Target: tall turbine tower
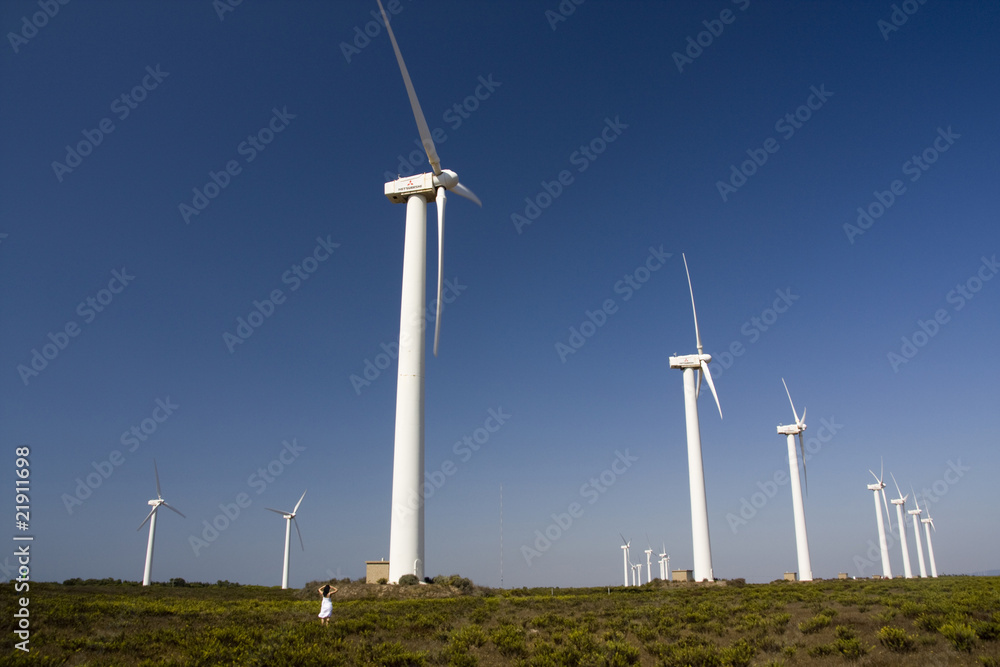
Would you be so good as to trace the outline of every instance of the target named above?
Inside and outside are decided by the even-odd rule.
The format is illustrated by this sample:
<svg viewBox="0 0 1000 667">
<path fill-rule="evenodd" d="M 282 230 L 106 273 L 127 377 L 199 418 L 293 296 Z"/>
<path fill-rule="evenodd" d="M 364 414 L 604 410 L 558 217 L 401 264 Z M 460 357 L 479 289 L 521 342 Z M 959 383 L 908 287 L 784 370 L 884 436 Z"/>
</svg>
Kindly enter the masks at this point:
<svg viewBox="0 0 1000 667">
<path fill-rule="evenodd" d="M 920 522 L 919 517 L 922 512 L 919 506 L 917 498 L 911 486 L 911 494 L 913 492 L 916 509 L 907 511 L 913 518 L 913 526 L 915 534 L 917 548 L 919 569 L 921 578 L 928 577 L 925 565 L 920 530 Z"/>
<path fill-rule="evenodd" d="M 424 326 L 426 271 L 426 218 L 428 201 L 436 200 L 438 217 L 438 278 L 434 351 L 436 356 L 441 321 L 443 266 L 443 239 L 446 189 L 482 205 L 473 192 L 460 183 L 455 172 L 442 169 L 430 131 L 384 8 L 379 0 L 379 7 L 398 62 L 424 149 L 433 172 L 402 178 L 385 184 L 385 195 L 394 203 L 406 203 L 406 224 L 405 228 L 394 449 L 389 581 L 396 584 L 402 575 L 413 574 L 422 580 L 424 576 L 424 500 L 422 492 L 424 469 L 424 375 L 425 343 Z"/>
<path fill-rule="evenodd" d="M 804 512 L 802 489 L 800 484 L 798 460 L 795 443 L 796 435 L 798 437 L 802 458 L 803 471 L 805 471 L 805 457 L 802 432 L 808 427 L 805 423 L 806 408 L 800 420 L 785 382 L 782 378 L 795 418 L 795 423 L 791 425 L 779 425 L 776 432 L 780 435 L 786 435 L 794 518 L 799 576 L 799 581 L 809 581 L 813 580 Z"/>
<path fill-rule="evenodd" d="M 883 571 L 883 578 L 892 579 L 891 569 L 885 531 L 885 527 L 882 516 L 882 506 L 880 501 L 879 494 L 881 493 L 883 500 L 885 496 L 884 489 L 885 485 L 881 477 L 875 476 L 874 472 L 870 470 L 871 473 L 876 480 L 876 484 L 870 484 L 866 487 L 874 493 L 874 498 L 878 531 L 879 535 L 881 556 Z M 891 521 L 889 518 L 888 502 L 886 502 L 886 519 L 889 520 L 891 531 Z M 884 478 L 884 467 L 882 470 Z"/>
<path fill-rule="evenodd" d="M 625 588 L 629 586 L 629 564 L 630 560 L 629 555 L 630 541 L 626 541 L 624 537 L 620 533 L 623 543 L 620 548 L 623 550 L 623 558 L 624 584 Z"/>
<path fill-rule="evenodd" d="M 697 404 L 702 376 L 707 380 L 722 418 L 721 408 L 708 364 L 712 356 L 703 353 L 703 348 L 699 333 L 692 286 L 685 257 L 682 253 L 691 295 L 698 354 L 669 357 L 670 369 L 683 369 L 686 427 L 689 470 L 689 483 L 691 504 L 694 568 L 694 581 L 714 581 L 711 554 L 707 505 Z M 694 372 L 698 369 L 698 378 L 696 383 Z"/>
<path fill-rule="evenodd" d="M 644 551 L 647 557 L 646 569 L 647 573 L 647 583 L 652 582 L 651 556 L 653 552 L 651 546 L 648 546 L 647 550 Z"/>
<path fill-rule="evenodd" d="M 264 508 L 270 511 L 274 512 L 283 516 L 286 521 L 286 526 L 284 546 L 283 572 L 282 579 L 282 589 L 288 589 L 290 533 L 291 524 L 294 522 L 300 542 L 300 547 L 304 550 L 304 545 L 296 518 L 296 513 L 306 493 L 305 490 L 302 495 L 291 512 L 286 512 L 271 508 Z"/>
<path fill-rule="evenodd" d="M 148 504 L 152 506 L 151 511 L 137 529 L 140 530 L 147 521 L 150 523 L 143 579 L 143 586 L 150 585 L 156 522 L 157 512 L 160 506 L 164 506 L 177 513 L 184 518 L 186 518 L 183 514 L 173 507 L 168 504 L 162 497 L 157 467 L 154 458 L 154 473 L 156 481 L 157 498 L 149 500 Z"/>
<path fill-rule="evenodd" d="M 892 473 L 891 476 L 897 489 L 898 497 L 891 502 L 896 506 L 903 560 L 905 578 L 913 578 L 908 549 L 904 518 L 905 502 L 909 495 L 903 496 Z"/>
<path fill-rule="evenodd" d="M 928 551 L 932 577 L 937 578 L 938 576 L 934 554 L 931 535 L 931 529 L 933 528 L 936 533 L 936 528 L 930 515 L 929 505 L 927 511 L 928 517 L 921 520 L 925 527 L 925 532 L 927 541 Z"/>
</svg>

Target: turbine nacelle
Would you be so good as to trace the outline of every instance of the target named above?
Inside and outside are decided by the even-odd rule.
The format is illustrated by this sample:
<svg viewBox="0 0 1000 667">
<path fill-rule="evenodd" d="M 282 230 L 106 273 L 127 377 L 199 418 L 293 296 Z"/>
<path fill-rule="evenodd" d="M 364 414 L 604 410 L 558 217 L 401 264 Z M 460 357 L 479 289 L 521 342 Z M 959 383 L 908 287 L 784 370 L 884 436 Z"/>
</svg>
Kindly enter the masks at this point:
<svg viewBox="0 0 1000 667">
<path fill-rule="evenodd" d="M 691 354 L 689 355 L 682 355 L 669 357 L 669 367 L 672 369 L 682 369 L 687 368 L 700 369 L 703 361 L 707 363 L 711 362 L 712 358 L 710 354 Z"/>
<path fill-rule="evenodd" d="M 867 485 L 867 489 L 870 490 L 874 491 L 878 491 L 884 488 L 886 484 L 882 483 L 877 483 L 875 484 L 871 484 Z"/>
<path fill-rule="evenodd" d="M 804 424 L 791 424 L 789 425 L 781 425 L 777 426 L 777 433 L 781 435 L 797 435 L 806 430 L 807 426 Z"/>
</svg>

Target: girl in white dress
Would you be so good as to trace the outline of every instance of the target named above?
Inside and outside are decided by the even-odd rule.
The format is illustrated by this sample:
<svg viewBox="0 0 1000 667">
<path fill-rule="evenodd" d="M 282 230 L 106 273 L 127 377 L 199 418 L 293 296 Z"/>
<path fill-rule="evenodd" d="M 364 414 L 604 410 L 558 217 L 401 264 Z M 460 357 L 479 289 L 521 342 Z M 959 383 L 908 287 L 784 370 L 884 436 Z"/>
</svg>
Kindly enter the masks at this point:
<svg viewBox="0 0 1000 667">
<path fill-rule="evenodd" d="M 336 593 L 338 589 L 327 584 L 317 590 L 322 598 L 321 609 L 319 615 L 321 625 L 327 625 L 333 609 L 332 600 L 332 595 Z"/>
</svg>

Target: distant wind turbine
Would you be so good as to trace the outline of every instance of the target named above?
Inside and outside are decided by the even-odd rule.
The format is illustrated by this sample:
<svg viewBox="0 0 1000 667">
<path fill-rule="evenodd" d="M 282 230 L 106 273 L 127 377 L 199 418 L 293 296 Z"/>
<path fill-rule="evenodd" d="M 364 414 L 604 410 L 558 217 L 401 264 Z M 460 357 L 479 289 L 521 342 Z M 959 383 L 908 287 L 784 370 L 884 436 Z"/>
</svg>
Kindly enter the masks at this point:
<svg viewBox="0 0 1000 667">
<path fill-rule="evenodd" d="M 271 508 L 264 508 L 270 511 L 274 512 L 283 516 L 286 521 L 286 526 L 284 546 L 284 553 L 282 583 L 282 589 L 288 589 L 289 562 L 290 530 L 291 524 L 294 522 L 300 542 L 300 546 L 304 552 L 304 545 L 299 527 L 296 518 L 296 514 L 306 493 L 305 490 L 302 495 L 291 512 L 286 512 Z"/>
<path fill-rule="evenodd" d="M 669 581 L 669 572 L 668 568 L 669 562 L 669 557 L 665 551 L 665 541 L 659 554 L 659 561 L 661 577 L 662 581 Z"/>
<path fill-rule="evenodd" d="M 891 580 L 892 576 L 886 537 L 885 528 L 882 516 L 882 506 L 880 501 L 879 494 L 881 493 L 883 500 L 885 499 L 884 489 L 885 485 L 883 481 L 884 474 L 884 465 L 880 472 L 883 472 L 883 477 L 876 476 L 874 472 L 870 470 L 870 472 L 876 480 L 876 484 L 870 484 L 866 487 L 874 493 L 874 498 L 878 531 L 879 535 L 881 556 L 883 571 L 883 577 Z M 888 502 L 886 502 L 886 518 L 889 522 L 891 532 L 891 521 L 889 517 Z"/>
<path fill-rule="evenodd" d="M 917 509 L 907 511 L 913 518 L 913 526 L 915 534 L 917 548 L 919 569 L 921 578 L 928 577 L 925 565 L 920 530 L 920 514 L 922 513 L 916 495 L 911 486 L 911 492 L 914 496 L 914 501 Z"/>
<path fill-rule="evenodd" d="M 938 576 L 933 548 L 931 534 L 932 527 L 936 533 L 936 530 L 930 512 L 929 506 L 927 506 L 927 518 L 921 520 L 925 527 L 925 532 L 927 541 L 928 553 L 930 564 L 932 577 L 937 578 Z"/>
<path fill-rule="evenodd" d="M 181 512 L 168 504 L 162 497 L 161 489 L 155 459 L 154 460 L 154 473 L 156 481 L 157 498 L 147 501 L 152 507 L 151 511 L 137 529 L 139 530 L 149 521 L 149 532 L 143 578 L 143 586 L 150 585 L 156 522 L 157 512 L 160 506 L 164 506 L 177 513 L 184 518 L 187 518 Z"/>
<path fill-rule="evenodd" d="M 905 506 L 905 501 L 909 496 L 903 496 L 892 473 L 891 476 L 897 489 L 898 497 L 890 502 L 896 506 L 900 536 L 901 548 L 902 552 L 905 578 L 913 578 L 908 549 L 904 516 Z"/>
<path fill-rule="evenodd" d="M 649 545 L 648 536 L 647 534 L 647 549 L 644 551 L 647 557 L 646 569 L 647 573 L 647 583 L 651 582 L 652 578 L 651 560 L 651 556 L 653 552 L 652 547 Z"/>
<path fill-rule="evenodd" d="M 713 575 L 704 471 L 697 404 L 702 376 L 706 378 L 722 418 L 721 407 L 708 364 L 712 359 L 711 355 L 704 354 L 699 332 L 692 285 L 685 257 L 682 253 L 689 285 L 695 327 L 697 354 L 669 357 L 669 368 L 683 370 L 686 426 L 689 472 L 689 485 L 691 505 L 694 567 L 694 581 L 714 581 Z M 696 383 L 694 372 L 697 368 L 698 374 Z"/>
<path fill-rule="evenodd" d="M 438 216 L 438 277 L 434 353 L 437 354 L 442 309 L 443 247 L 446 189 L 481 206 L 481 202 L 473 192 L 460 183 L 455 171 L 442 169 L 432 136 L 386 13 L 379 0 L 378 4 L 401 72 L 422 143 L 433 172 L 406 177 L 385 184 L 384 194 L 394 203 L 406 203 L 406 209 L 399 345 L 390 534 L 390 550 L 389 581 L 396 584 L 402 575 L 415 574 L 421 581 L 424 577 L 424 499 L 422 491 L 424 471 L 424 430 L 425 342 L 424 326 L 426 271 L 427 203 L 436 200 Z"/>
<path fill-rule="evenodd" d="M 778 434 L 787 436 L 787 447 L 791 485 L 799 577 L 800 581 L 809 581 L 813 580 L 804 511 L 802 489 L 800 484 L 798 460 L 795 443 L 797 435 L 802 456 L 803 473 L 805 469 L 805 457 L 802 432 L 808 427 L 805 423 L 806 408 L 800 420 L 786 384 L 783 378 L 781 378 L 792 408 L 796 423 L 789 425 L 780 425 L 776 428 Z"/>
</svg>

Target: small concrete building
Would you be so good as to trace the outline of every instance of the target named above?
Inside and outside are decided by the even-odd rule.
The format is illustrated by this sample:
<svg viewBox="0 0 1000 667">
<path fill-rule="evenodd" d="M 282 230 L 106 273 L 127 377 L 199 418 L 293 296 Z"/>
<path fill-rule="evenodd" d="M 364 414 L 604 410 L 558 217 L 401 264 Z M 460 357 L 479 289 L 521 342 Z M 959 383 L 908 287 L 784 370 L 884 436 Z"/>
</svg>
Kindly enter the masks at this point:
<svg viewBox="0 0 1000 667">
<path fill-rule="evenodd" d="M 838 574 L 838 579 L 842 579 L 845 580 L 849 578 L 848 573 L 842 572 Z"/>
<path fill-rule="evenodd" d="M 784 575 L 784 580 L 789 581 L 798 581 L 797 572 L 785 572 Z"/>
<path fill-rule="evenodd" d="M 366 561 L 366 583 L 370 584 L 374 584 L 378 583 L 380 579 L 388 580 L 389 574 L 389 562 L 383 560 L 379 561 Z"/>
<path fill-rule="evenodd" d="M 693 570 L 672 570 L 672 577 L 673 581 L 684 582 L 689 582 L 693 581 Z"/>
</svg>

